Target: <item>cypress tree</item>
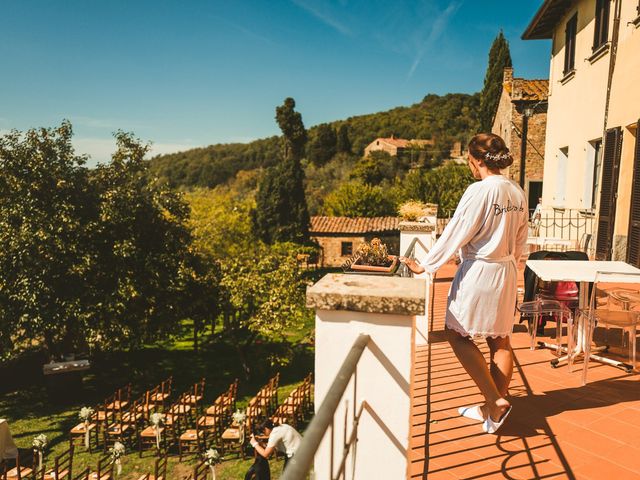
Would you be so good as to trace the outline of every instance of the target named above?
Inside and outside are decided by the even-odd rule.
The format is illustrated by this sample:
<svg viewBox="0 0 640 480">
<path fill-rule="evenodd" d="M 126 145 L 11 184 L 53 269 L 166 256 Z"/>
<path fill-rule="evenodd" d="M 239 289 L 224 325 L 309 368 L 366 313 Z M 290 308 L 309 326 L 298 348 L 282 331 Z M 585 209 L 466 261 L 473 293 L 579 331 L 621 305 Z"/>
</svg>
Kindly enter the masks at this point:
<svg viewBox="0 0 640 480">
<path fill-rule="evenodd" d="M 347 124 L 342 124 L 338 130 L 337 139 L 337 153 L 352 153 L 352 146 L 351 141 L 349 137 Z"/>
<path fill-rule="evenodd" d="M 307 133 L 300 114 L 294 110 L 296 102 L 291 98 L 286 98 L 282 106 L 276 107 L 276 120 L 283 133 L 283 158 L 280 163 L 268 169 L 259 185 L 256 197 L 256 209 L 253 216 L 255 229 L 257 236 L 267 243 L 291 241 L 301 244 L 309 239 L 309 217 L 304 188 L 304 172 L 300 163 L 307 139 Z"/>
<path fill-rule="evenodd" d="M 504 68 L 513 66 L 510 53 L 509 45 L 501 30 L 492 44 L 489 54 L 488 65 L 484 81 L 484 86 L 481 93 L 480 108 L 480 122 L 481 130 L 487 132 L 491 132 L 493 118 L 497 108 L 502 89 L 503 77 Z"/>
</svg>

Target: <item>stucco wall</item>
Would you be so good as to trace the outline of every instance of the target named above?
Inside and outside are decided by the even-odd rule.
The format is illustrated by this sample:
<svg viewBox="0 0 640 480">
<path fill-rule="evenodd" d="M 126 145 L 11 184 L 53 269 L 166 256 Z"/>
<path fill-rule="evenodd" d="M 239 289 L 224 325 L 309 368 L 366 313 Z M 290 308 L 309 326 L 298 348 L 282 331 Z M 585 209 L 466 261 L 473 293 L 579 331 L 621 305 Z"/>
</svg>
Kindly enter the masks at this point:
<svg viewBox="0 0 640 480">
<path fill-rule="evenodd" d="M 592 64 L 584 59 L 591 56 L 593 43 L 595 0 L 583 0 L 567 13 L 559 23 L 554 34 L 550 72 L 550 86 L 545 153 L 545 180 L 543 190 L 543 204 L 551 206 L 562 206 L 568 208 L 585 208 L 585 182 L 592 181 L 593 171 L 587 168 L 588 142 L 602 138 L 604 111 L 609 60 L 608 54 Z M 578 31 L 576 42 L 575 76 L 563 84 L 565 41 L 565 29 L 567 21 L 578 11 Z M 560 148 L 568 148 L 568 158 L 562 187 L 558 188 L 558 169 Z M 564 188 L 564 196 L 559 195 Z"/>
</svg>

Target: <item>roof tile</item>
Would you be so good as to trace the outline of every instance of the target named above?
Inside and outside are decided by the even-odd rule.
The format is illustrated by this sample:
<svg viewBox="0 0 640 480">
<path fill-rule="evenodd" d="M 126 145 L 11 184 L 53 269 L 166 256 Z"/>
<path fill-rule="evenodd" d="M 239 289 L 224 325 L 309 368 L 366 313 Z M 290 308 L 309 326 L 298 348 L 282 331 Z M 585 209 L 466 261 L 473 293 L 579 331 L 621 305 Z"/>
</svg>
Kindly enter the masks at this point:
<svg viewBox="0 0 640 480">
<path fill-rule="evenodd" d="M 327 233 L 372 233 L 392 231 L 399 231 L 398 225 L 401 220 L 397 217 L 370 217 L 372 218 L 360 217 L 356 218 L 344 217 L 314 216 L 311 219 L 310 234 Z"/>
</svg>

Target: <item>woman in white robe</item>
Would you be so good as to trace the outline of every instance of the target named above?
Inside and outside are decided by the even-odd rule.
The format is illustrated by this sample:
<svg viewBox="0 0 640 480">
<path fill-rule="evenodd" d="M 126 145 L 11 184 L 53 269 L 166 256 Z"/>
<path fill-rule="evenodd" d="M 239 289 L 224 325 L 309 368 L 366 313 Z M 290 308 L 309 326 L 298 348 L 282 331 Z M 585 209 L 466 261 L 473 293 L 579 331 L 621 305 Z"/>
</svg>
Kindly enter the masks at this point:
<svg viewBox="0 0 640 480">
<path fill-rule="evenodd" d="M 458 251 L 462 261 L 458 268 L 450 289 L 445 322 L 447 337 L 457 357 L 485 396 L 486 404 L 459 409 L 462 415 L 483 422 L 483 430 L 493 434 L 503 423 L 511 408 L 510 403 L 506 398 L 513 370 L 513 356 L 510 343 L 517 295 L 517 263 L 527 239 L 528 227 L 528 209 L 524 192 L 517 184 L 501 175 L 500 170 L 509 166 L 513 160 L 503 140 L 495 134 L 478 134 L 469 143 L 469 166 L 475 178 L 481 180 L 469 186 L 463 195 L 452 218 L 433 247 L 419 263 L 407 258 L 402 259 L 413 272 L 433 274 Z M 491 361 L 489 369 L 482 354 L 473 341 L 474 337 L 486 339 L 490 349 Z"/>
</svg>

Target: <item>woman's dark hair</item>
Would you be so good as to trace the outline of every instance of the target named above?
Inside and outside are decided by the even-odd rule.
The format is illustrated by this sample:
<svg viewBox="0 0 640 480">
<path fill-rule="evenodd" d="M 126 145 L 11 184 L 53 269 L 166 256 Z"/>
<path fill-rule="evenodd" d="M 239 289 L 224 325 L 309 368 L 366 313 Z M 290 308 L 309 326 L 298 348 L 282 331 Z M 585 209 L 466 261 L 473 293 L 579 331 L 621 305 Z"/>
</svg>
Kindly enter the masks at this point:
<svg viewBox="0 0 640 480">
<path fill-rule="evenodd" d="M 273 430 L 274 426 L 276 426 L 270 419 L 266 418 L 267 419 L 262 420 L 258 426 L 258 431 L 262 432 L 266 429 Z"/>
<path fill-rule="evenodd" d="M 499 136 L 492 133 L 482 133 L 474 136 L 469 143 L 468 148 L 470 154 L 477 160 L 482 160 L 488 168 L 492 170 L 499 169 L 503 169 L 509 166 L 513 163 L 513 158 L 503 139 Z"/>
</svg>

